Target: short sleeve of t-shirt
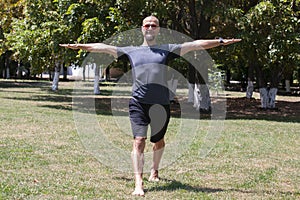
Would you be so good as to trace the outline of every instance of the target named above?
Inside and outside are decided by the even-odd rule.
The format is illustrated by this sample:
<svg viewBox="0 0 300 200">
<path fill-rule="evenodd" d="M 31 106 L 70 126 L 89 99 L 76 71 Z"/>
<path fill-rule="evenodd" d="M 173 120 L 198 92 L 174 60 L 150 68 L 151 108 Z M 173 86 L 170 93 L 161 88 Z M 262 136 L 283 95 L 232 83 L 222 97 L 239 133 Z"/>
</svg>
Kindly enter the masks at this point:
<svg viewBox="0 0 300 200">
<path fill-rule="evenodd" d="M 181 45 L 182 44 L 169 44 L 169 48 L 170 56 L 169 54 L 170 58 L 174 59 L 180 57 Z"/>
</svg>

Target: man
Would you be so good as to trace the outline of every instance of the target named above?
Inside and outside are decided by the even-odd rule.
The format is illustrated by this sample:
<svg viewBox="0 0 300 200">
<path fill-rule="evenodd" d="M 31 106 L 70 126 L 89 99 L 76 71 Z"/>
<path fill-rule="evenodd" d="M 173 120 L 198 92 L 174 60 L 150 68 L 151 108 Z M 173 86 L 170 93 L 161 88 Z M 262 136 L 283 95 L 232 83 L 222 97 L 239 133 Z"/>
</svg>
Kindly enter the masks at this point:
<svg viewBox="0 0 300 200">
<path fill-rule="evenodd" d="M 112 55 L 116 58 L 125 54 L 129 59 L 131 64 L 133 75 L 133 88 L 132 97 L 129 103 L 129 112 L 132 130 L 134 138 L 132 155 L 132 159 L 135 176 L 135 189 L 132 195 L 144 196 L 143 179 L 144 151 L 148 125 L 151 125 L 151 136 L 150 140 L 153 144 L 153 161 L 149 181 L 159 181 L 158 172 L 159 165 L 165 145 L 164 136 L 167 130 L 170 116 L 169 93 L 165 79 L 166 71 L 163 66 L 167 64 L 167 61 L 183 55 L 190 51 L 213 48 L 218 46 L 232 44 L 240 41 L 240 39 L 229 39 L 197 40 L 190 42 L 186 42 L 182 44 L 173 44 L 157 45 L 156 38 L 159 32 L 159 20 L 153 16 L 148 16 L 143 20 L 142 27 L 142 31 L 144 38 L 142 46 L 119 47 L 108 45 L 102 43 L 82 44 L 62 44 L 59 46 L 75 49 L 81 49 L 92 52 L 106 53 Z"/>
</svg>

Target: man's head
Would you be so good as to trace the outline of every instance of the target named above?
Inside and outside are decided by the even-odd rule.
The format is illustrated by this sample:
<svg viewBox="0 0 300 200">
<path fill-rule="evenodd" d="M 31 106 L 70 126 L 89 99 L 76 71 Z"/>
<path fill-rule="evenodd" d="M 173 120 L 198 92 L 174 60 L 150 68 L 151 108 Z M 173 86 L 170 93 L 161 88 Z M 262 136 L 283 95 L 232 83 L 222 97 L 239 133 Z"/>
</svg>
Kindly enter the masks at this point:
<svg viewBox="0 0 300 200">
<path fill-rule="evenodd" d="M 154 16 L 147 16 L 143 21 L 142 30 L 145 40 L 149 42 L 155 41 L 155 39 L 157 35 L 159 32 L 159 20 Z"/>
</svg>

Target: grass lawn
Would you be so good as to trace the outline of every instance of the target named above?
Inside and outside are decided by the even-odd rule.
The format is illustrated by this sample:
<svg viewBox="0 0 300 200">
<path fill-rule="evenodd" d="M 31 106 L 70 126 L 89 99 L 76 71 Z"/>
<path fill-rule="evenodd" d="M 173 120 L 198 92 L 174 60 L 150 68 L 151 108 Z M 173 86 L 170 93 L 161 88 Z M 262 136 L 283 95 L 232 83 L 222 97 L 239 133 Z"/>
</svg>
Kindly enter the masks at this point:
<svg viewBox="0 0 300 200">
<path fill-rule="evenodd" d="M 0 199 L 134 199 L 140 198 L 130 196 L 134 186 L 133 173 L 114 169 L 100 157 L 95 157 L 84 141 L 77 126 L 73 110 L 75 106 L 72 97 L 74 82 L 60 82 L 59 91 L 55 92 L 50 91 L 51 83 L 44 81 L 0 80 L 0 87 L 0 171 Z M 198 156 L 209 122 L 209 117 L 205 116 L 199 120 L 200 127 L 194 130 L 196 135 L 179 158 L 160 171 L 161 182 L 157 183 L 151 183 L 147 181 L 148 173 L 145 174 L 146 199 L 300 199 L 300 120 L 299 97 L 278 96 L 278 110 L 270 111 L 263 111 L 259 109 L 259 101 L 255 93 L 256 99 L 247 101 L 243 98 L 244 93 L 236 92 L 227 92 L 227 116 L 223 126 L 223 131 L 211 152 L 205 157 Z M 112 124 L 113 118 L 110 108 L 110 102 L 112 86 L 101 86 L 103 94 L 96 96 L 96 120 L 102 125 L 101 129 L 112 131 L 105 137 L 122 151 L 130 151 L 132 140 L 130 134 L 119 132 L 120 128 Z M 180 118 L 176 117 L 171 121 L 168 141 L 172 141 L 172 131 L 180 126 Z M 93 129 L 93 124 L 89 124 L 89 119 L 85 119 L 88 128 Z M 150 146 L 148 142 L 146 152 L 150 151 Z M 186 136 L 190 134 L 191 130 L 186 130 Z M 151 166 L 144 166 L 147 170 Z"/>
</svg>

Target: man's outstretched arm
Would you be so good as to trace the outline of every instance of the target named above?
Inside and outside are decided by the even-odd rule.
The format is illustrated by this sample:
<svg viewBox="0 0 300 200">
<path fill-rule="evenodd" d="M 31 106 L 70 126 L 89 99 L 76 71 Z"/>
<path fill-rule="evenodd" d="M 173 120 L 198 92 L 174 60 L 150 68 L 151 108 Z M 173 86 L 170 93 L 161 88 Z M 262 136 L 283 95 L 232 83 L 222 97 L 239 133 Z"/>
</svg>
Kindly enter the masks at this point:
<svg viewBox="0 0 300 200">
<path fill-rule="evenodd" d="M 241 39 L 213 39 L 209 40 L 209 39 L 207 40 L 197 40 L 190 42 L 186 42 L 182 44 L 181 50 L 180 54 L 183 55 L 191 51 L 199 50 L 204 49 L 208 49 L 220 46 L 223 46 L 235 43 L 241 41 Z"/>
<path fill-rule="evenodd" d="M 117 46 L 107 45 L 103 43 L 90 43 L 88 44 L 60 44 L 61 47 L 64 47 L 76 50 L 79 49 L 85 50 L 91 52 L 106 53 L 111 55 L 117 58 Z"/>
</svg>

